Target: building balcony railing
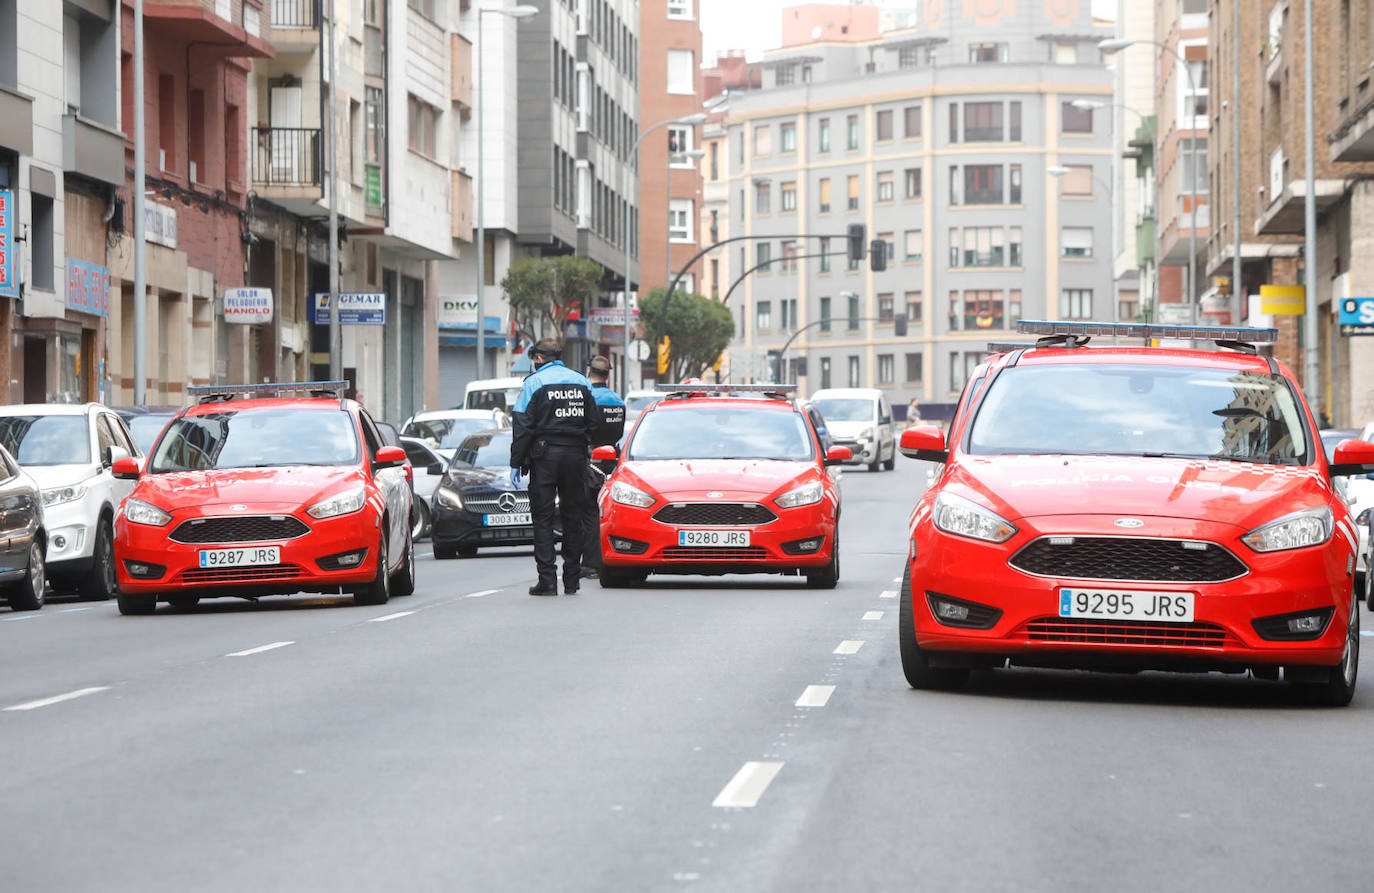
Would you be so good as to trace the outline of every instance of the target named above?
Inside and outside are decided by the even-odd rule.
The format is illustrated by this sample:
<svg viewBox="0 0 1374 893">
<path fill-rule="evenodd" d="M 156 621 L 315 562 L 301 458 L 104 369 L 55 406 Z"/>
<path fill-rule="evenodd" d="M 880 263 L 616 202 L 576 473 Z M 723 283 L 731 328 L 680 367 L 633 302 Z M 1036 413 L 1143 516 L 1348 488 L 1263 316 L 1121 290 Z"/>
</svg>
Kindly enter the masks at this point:
<svg viewBox="0 0 1374 893">
<path fill-rule="evenodd" d="M 271 57 L 275 55 L 271 45 L 264 40 L 262 14 L 258 7 L 239 0 L 147 0 L 144 10 L 147 26 L 154 29 L 162 28 L 182 42 L 204 44 L 200 51 L 216 56 L 241 57 Z"/>
<path fill-rule="evenodd" d="M 270 0 L 271 20 L 272 27 L 279 29 L 317 29 L 320 25 L 320 0 Z"/>
<path fill-rule="evenodd" d="M 251 176 L 254 187 L 319 187 L 322 181 L 321 129 L 315 128 L 254 127 L 253 132 L 253 151 Z"/>
</svg>

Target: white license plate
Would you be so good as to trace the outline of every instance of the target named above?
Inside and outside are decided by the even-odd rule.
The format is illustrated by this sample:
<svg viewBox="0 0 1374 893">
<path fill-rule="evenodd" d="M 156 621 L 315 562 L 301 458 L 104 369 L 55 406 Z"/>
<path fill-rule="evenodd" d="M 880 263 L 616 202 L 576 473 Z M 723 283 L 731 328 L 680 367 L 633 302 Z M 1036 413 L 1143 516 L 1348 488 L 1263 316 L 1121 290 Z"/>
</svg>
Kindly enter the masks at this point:
<svg viewBox="0 0 1374 893">
<path fill-rule="evenodd" d="M 1189 592 L 1171 592 L 1124 590 L 1078 589 L 1062 588 L 1059 592 L 1059 616 L 1066 617 L 1104 619 L 1149 622 L 1192 622 L 1194 618 L 1194 594 Z"/>
<path fill-rule="evenodd" d="M 532 524 L 531 513 L 509 513 L 507 514 L 488 514 L 484 516 L 484 524 L 489 527 L 506 526 L 527 526 Z"/>
<path fill-rule="evenodd" d="M 679 546 L 702 547 L 710 548 L 745 547 L 750 546 L 750 532 L 746 530 L 679 530 Z"/>
<path fill-rule="evenodd" d="M 199 568 L 237 567 L 250 566 L 273 565 L 280 563 L 280 546 L 250 547 L 231 549 L 200 550 L 199 555 Z"/>
</svg>

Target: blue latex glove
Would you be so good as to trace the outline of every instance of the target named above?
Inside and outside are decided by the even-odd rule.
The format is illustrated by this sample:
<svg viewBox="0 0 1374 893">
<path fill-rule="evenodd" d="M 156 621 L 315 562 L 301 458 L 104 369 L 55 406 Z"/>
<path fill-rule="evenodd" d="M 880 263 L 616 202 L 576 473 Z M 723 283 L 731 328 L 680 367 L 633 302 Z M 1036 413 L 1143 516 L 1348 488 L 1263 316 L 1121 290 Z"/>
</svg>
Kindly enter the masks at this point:
<svg viewBox="0 0 1374 893">
<path fill-rule="evenodd" d="M 526 476 L 522 474 L 519 468 L 511 467 L 509 474 L 509 480 L 513 488 L 522 490 L 527 489 L 527 480 Z"/>
</svg>

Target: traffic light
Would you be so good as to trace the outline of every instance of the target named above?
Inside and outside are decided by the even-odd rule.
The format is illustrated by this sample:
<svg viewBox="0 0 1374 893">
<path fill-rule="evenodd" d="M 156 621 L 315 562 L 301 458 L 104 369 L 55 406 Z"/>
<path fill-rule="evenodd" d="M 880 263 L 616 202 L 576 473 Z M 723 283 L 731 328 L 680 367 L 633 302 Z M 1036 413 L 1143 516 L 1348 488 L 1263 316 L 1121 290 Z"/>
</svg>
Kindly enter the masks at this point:
<svg viewBox="0 0 1374 893">
<path fill-rule="evenodd" d="M 720 372 L 723 362 L 723 353 L 718 355 L 712 366 L 713 371 Z"/>
<path fill-rule="evenodd" d="M 848 226 L 847 246 L 848 254 L 848 260 L 855 263 L 862 261 L 866 246 L 866 228 L 864 224 L 856 223 Z"/>
<path fill-rule="evenodd" d="M 887 244 L 885 240 L 881 239 L 874 239 L 869 246 L 869 262 L 870 270 L 874 272 L 882 272 L 886 270 L 887 262 Z"/>
<path fill-rule="evenodd" d="M 658 346 L 657 363 L 657 370 L 658 374 L 665 374 L 668 370 L 670 355 L 670 340 L 669 336 L 663 336 Z"/>
<path fill-rule="evenodd" d="M 905 337 L 908 332 L 908 322 L 907 317 L 904 313 L 895 315 L 893 320 L 894 324 L 894 336 L 899 337 Z"/>
</svg>

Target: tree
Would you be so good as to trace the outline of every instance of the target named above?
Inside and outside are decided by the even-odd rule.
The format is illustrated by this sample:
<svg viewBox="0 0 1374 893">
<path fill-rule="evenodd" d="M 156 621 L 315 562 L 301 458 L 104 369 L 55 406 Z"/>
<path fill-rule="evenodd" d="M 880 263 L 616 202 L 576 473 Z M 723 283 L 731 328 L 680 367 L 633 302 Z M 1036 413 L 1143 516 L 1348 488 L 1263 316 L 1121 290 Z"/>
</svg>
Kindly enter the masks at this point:
<svg viewBox="0 0 1374 893">
<path fill-rule="evenodd" d="M 734 334 L 735 321 L 728 308 L 719 302 L 700 295 L 678 291 L 668 301 L 665 287 L 656 287 L 640 298 L 640 320 L 645 341 L 656 345 L 665 335 L 670 337 L 670 352 L 667 376 L 669 381 L 678 382 L 691 377 L 699 377 L 711 366 L 729 344 Z"/>
<path fill-rule="evenodd" d="M 575 308 L 592 306 L 599 291 L 602 272 L 600 265 L 590 259 L 567 255 L 524 259 L 511 265 L 500 284 L 510 306 L 513 325 L 517 333 L 534 341 L 545 335 L 562 336 L 564 326 Z"/>
</svg>

